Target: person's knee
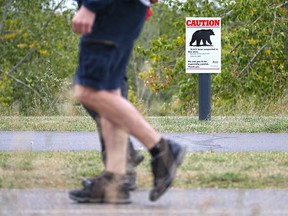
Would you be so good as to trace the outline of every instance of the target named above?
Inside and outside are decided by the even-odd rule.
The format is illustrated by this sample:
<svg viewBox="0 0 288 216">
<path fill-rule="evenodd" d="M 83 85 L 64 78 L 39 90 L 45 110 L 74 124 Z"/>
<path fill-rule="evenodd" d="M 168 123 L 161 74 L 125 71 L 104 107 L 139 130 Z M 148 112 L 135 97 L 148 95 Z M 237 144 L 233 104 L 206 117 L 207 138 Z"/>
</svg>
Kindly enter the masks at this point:
<svg viewBox="0 0 288 216">
<path fill-rule="evenodd" d="M 79 85 L 76 85 L 74 89 L 74 96 L 76 99 L 78 101 L 85 106 L 89 107 L 89 103 L 90 105 L 92 100 L 93 101 L 97 104 L 98 102 L 105 103 L 110 100 L 111 100 L 111 96 L 114 95 L 121 96 L 121 92 L 120 89 L 110 90 L 95 90 L 88 87 L 83 86 Z"/>
<path fill-rule="evenodd" d="M 76 85 L 74 89 L 74 96 L 79 103 L 80 101 L 80 103 L 85 105 L 86 103 L 86 101 L 88 101 L 91 94 L 91 93 L 88 88 L 84 87 L 80 85 Z"/>
</svg>

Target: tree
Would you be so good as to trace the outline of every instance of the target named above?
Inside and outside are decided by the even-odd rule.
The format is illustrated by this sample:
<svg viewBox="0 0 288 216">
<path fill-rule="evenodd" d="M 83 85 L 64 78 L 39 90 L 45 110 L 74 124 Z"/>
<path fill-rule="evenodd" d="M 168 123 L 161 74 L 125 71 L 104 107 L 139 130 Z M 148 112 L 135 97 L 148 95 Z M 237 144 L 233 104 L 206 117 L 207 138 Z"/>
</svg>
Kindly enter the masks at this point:
<svg viewBox="0 0 288 216">
<path fill-rule="evenodd" d="M 65 1 L 63 0 L 57 5 L 49 0 L 19 1 L 17 0 L 1 0 L 2 18 L 0 22 L 0 86 L 1 90 L 0 95 L 0 107 L 10 107 L 17 104 L 21 113 L 26 114 L 33 114 L 36 108 L 39 110 L 49 110 L 57 113 L 57 107 L 53 105 L 59 100 L 59 93 L 67 77 L 74 73 L 76 67 L 77 45 L 77 37 L 71 34 L 69 22 L 72 15 L 72 11 L 68 10 L 61 12 L 61 6 Z"/>
<path fill-rule="evenodd" d="M 216 106 L 220 107 L 224 104 L 235 104 L 239 98 L 252 98 L 256 105 L 261 105 L 267 100 L 272 101 L 276 101 L 286 96 L 287 90 L 288 67 L 284 47 L 288 23 L 287 18 L 287 1 L 281 0 L 266 1 L 266 0 L 253 1 L 245 0 L 229 0 L 225 1 L 219 0 L 212 1 L 188 0 L 187 2 L 171 1 L 167 1 L 170 10 L 178 13 L 178 16 L 170 26 L 171 32 L 177 32 L 177 35 L 162 35 L 151 42 L 151 48 L 144 53 L 148 56 L 151 56 L 152 69 L 142 77 L 149 88 L 156 92 L 162 92 L 177 86 L 177 90 L 173 94 L 176 99 L 181 107 L 182 113 L 189 113 L 189 110 L 195 110 L 197 106 L 197 76 L 189 74 L 185 74 L 185 58 L 184 54 L 185 44 L 185 17 L 222 17 L 222 73 L 218 75 L 213 75 L 213 84 L 212 88 L 213 96 L 213 101 Z"/>
<path fill-rule="evenodd" d="M 129 66 L 130 98 L 135 104 L 139 100 L 147 106 L 157 103 L 160 107 L 158 114 L 169 114 L 175 112 L 179 114 L 195 113 L 197 109 L 198 95 L 198 75 L 185 74 L 185 17 L 222 17 L 222 73 L 212 76 L 213 105 L 217 108 L 232 107 L 239 99 L 253 101 L 257 107 L 269 101 L 277 101 L 287 96 L 288 63 L 287 12 L 287 0 L 260 0 L 256 1 L 242 0 L 190 0 L 184 1 L 166 0 L 152 6 L 153 16 L 146 24 L 141 36 L 137 42 Z M 0 110 L 11 110 L 11 107 L 18 105 L 20 114 L 59 114 L 59 104 L 63 102 L 63 87 L 70 84 L 76 68 L 78 48 L 78 37 L 71 33 L 70 22 L 74 12 L 70 9 L 63 9 L 65 0 L 58 1 L 59 5 L 50 0 L 21 1 L 17 0 L 0 0 L 1 13 L 0 24 Z"/>
<path fill-rule="evenodd" d="M 165 91 L 159 91 L 158 84 L 163 86 L 167 85 L 163 82 L 158 82 L 160 75 L 157 71 L 161 71 L 161 59 L 167 60 L 171 56 L 173 55 L 172 50 L 173 46 L 166 43 L 172 38 L 178 38 L 178 42 L 182 44 L 184 41 L 180 38 L 178 36 L 179 32 L 175 28 L 174 24 L 179 18 L 179 13 L 175 10 L 171 10 L 167 4 L 159 3 L 152 6 L 153 16 L 145 23 L 144 28 L 136 44 L 130 63 L 134 65 L 134 67 L 129 67 L 129 71 L 133 71 L 133 76 L 129 73 L 130 77 L 129 81 L 135 80 L 136 85 L 131 85 L 136 93 L 137 97 L 134 97 L 134 102 L 138 100 L 145 102 L 146 108 L 148 107 L 153 115 L 160 115 L 165 114 L 165 110 L 166 102 L 171 99 L 171 92 L 173 92 L 172 88 Z M 168 49 L 168 53 L 160 49 L 164 47 Z M 139 68 L 134 68 L 136 64 Z"/>
</svg>

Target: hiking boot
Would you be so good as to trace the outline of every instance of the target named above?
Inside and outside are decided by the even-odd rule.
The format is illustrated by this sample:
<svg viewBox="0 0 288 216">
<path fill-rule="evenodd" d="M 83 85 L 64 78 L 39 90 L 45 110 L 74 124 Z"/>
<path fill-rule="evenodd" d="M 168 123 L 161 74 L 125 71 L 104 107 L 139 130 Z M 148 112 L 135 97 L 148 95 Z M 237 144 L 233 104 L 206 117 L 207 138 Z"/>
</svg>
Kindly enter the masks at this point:
<svg viewBox="0 0 288 216">
<path fill-rule="evenodd" d="M 135 172 L 130 172 L 126 173 L 126 181 L 130 191 L 136 190 L 137 189 L 136 178 L 136 172 L 134 171 Z"/>
<path fill-rule="evenodd" d="M 129 138 L 128 149 L 127 159 L 126 170 L 126 180 L 130 191 L 137 189 L 136 178 L 136 174 L 135 167 L 136 167 L 144 160 L 144 156 L 137 152 L 134 147 L 130 139 Z M 102 158 L 104 165 L 106 162 L 106 152 L 104 147 L 102 147 L 102 153 L 101 151 Z M 93 179 L 89 178 L 82 180 L 82 186 L 90 184 Z"/>
<path fill-rule="evenodd" d="M 132 161 L 130 156 L 128 156 L 126 167 L 126 180 L 129 186 L 129 188 L 131 191 L 136 189 L 137 188 L 136 179 L 135 163 L 133 162 Z M 143 155 L 138 154 L 141 156 Z"/>
<path fill-rule="evenodd" d="M 97 177 L 93 178 L 89 184 L 81 184 L 85 187 L 83 189 L 75 190 L 69 192 L 69 197 L 74 200 L 80 203 L 100 203 L 123 204 L 127 204 L 131 203 L 129 191 L 124 175 L 121 175 L 108 172 L 104 172 L 103 174 Z"/>
<path fill-rule="evenodd" d="M 138 153 L 136 150 L 134 155 L 133 153 L 133 157 L 132 155 L 130 161 L 134 167 L 136 167 L 144 160 L 144 156 L 139 153 Z"/>
<path fill-rule="evenodd" d="M 186 152 L 186 148 L 170 140 L 161 139 L 159 143 L 160 152 L 157 156 L 152 158 L 151 163 L 152 171 L 154 178 L 154 186 L 150 193 L 150 197 L 149 197 L 151 201 L 156 201 L 171 185 L 173 181 L 176 174 L 176 170 L 178 166 L 180 166 L 184 158 Z"/>
<path fill-rule="evenodd" d="M 136 188 L 137 190 L 136 177 L 136 173 L 135 171 L 133 172 L 127 172 L 127 174 L 125 176 L 125 181 L 126 185 L 129 189 L 131 191 L 135 190 Z M 90 184 L 92 184 L 93 180 L 98 177 L 94 177 L 96 178 L 87 178 L 83 180 L 82 179 L 81 185 L 82 183 L 83 187 L 89 187 Z"/>
<path fill-rule="evenodd" d="M 142 155 L 137 151 L 136 151 L 130 138 L 128 140 L 128 155 L 127 153 L 128 158 L 127 163 L 133 165 L 131 166 L 136 167 L 144 160 L 144 156 Z"/>
</svg>

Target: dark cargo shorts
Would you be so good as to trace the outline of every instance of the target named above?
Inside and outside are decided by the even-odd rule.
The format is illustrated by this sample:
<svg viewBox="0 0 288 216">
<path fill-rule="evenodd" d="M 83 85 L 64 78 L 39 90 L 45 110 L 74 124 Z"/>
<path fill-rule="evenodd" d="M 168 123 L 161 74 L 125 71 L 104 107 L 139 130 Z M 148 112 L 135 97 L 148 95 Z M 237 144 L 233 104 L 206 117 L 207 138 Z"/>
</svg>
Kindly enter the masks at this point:
<svg viewBox="0 0 288 216">
<path fill-rule="evenodd" d="M 112 90 L 119 89 L 126 75 L 126 69 L 134 43 L 140 32 L 144 23 L 147 7 L 140 3 L 140 1 L 130 0 L 113 0 L 113 2 L 104 9 L 98 13 L 96 13 L 96 19 L 94 23 L 92 33 L 81 37 L 79 52 L 79 63 L 73 83 L 93 88 L 97 90 Z"/>
</svg>

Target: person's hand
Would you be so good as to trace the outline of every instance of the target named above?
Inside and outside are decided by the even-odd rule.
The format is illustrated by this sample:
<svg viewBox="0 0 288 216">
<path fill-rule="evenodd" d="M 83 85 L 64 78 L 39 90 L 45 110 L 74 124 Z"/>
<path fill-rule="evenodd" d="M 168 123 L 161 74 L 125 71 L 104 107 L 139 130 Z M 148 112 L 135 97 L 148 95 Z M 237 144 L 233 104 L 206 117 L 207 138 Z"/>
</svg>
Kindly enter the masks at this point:
<svg viewBox="0 0 288 216">
<path fill-rule="evenodd" d="M 92 31 L 92 27 L 96 17 L 96 14 L 85 7 L 83 6 L 81 6 L 81 7 L 74 16 L 72 20 L 72 30 L 74 33 L 82 35 L 90 33 Z"/>
</svg>

